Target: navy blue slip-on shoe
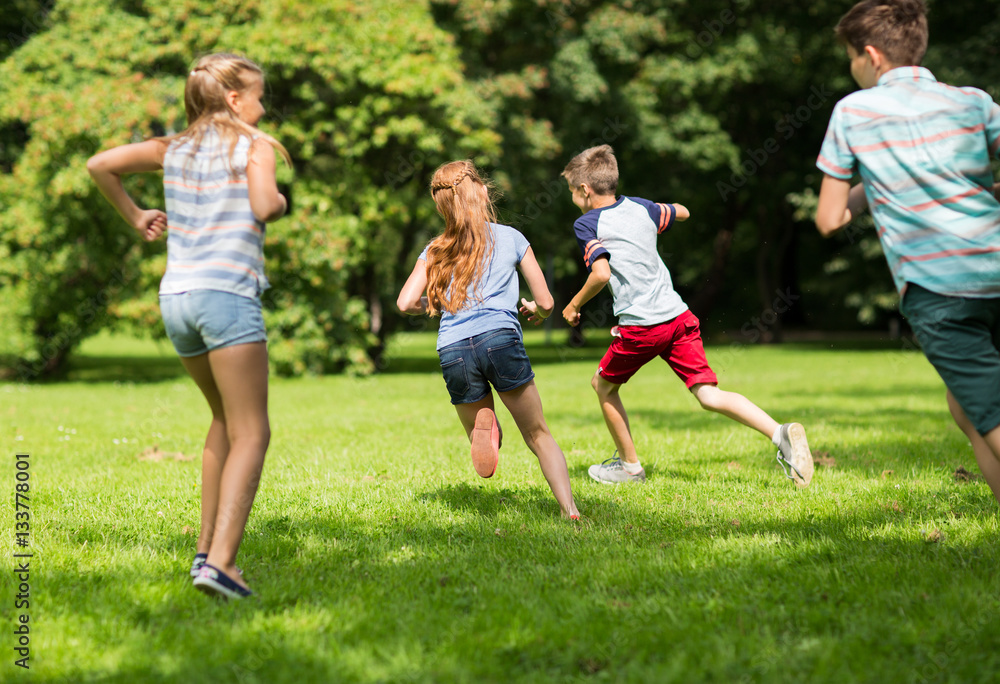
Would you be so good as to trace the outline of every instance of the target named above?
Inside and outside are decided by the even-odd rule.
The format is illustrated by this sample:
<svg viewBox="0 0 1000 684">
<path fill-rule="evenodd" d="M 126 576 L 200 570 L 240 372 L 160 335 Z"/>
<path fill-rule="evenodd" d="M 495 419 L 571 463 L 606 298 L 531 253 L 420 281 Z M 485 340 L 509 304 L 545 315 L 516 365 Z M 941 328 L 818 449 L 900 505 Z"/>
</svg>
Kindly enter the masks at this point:
<svg viewBox="0 0 1000 684">
<path fill-rule="evenodd" d="M 195 579 L 198 575 L 202 566 L 206 563 L 208 554 L 204 553 L 197 553 L 195 556 L 191 567 L 190 576 Z M 235 570 L 242 576 L 242 571 L 238 566 Z"/>
<path fill-rule="evenodd" d="M 195 556 L 190 569 L 190 577 L 195 578 L 198 576 L 202 566 L 204 565 L 207 559 L 207 553 L 197 553 Z"/>
<path fill-rule="evenodd" d="M 198 575 L 193 582 L 194 586 L 208 595 L 234 599 L 241 599 L 254 595 L 251 591 L 239 585 L 219 569 L 205 562 L 201 568 Z"/>
</svg>

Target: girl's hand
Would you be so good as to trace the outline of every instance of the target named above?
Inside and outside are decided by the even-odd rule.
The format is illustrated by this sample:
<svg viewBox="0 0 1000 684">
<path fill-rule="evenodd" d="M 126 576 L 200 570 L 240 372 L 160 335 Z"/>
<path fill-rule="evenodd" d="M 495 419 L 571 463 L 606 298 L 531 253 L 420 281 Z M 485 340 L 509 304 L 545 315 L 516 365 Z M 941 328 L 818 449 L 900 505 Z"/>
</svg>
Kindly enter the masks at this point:
<svg viewBox="0 0 1000 684">
<path fill-rule="evenodd" d="M 532 323 L 537 326 L 541 324 L 547 317 L 543 316 L 539 313 L 537 305 L 535 301 L 529 301 L 525 298 L 521 298 L 521 302 L 520 313 L 527 317 L 527 321 Z"/>
<path fill-rule="evenodd" d="M 133 227 L 138 231 L 145 241 L 154 241 L 162 236 L 167 227 L 167 216 L 162 210 L 154 209 L 141 211 L 136 218 Z"/>
</svg>

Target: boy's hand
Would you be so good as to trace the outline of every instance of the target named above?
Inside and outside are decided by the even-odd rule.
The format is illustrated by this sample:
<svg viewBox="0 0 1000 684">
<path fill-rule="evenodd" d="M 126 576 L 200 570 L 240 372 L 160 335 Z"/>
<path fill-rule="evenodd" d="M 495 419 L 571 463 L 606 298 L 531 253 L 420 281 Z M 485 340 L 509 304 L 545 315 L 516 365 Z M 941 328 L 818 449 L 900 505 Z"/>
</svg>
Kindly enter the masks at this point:
<svg viewBox="0 0 1000 684">
<path fill-rule="evenodd" d="M 156 209 L 142 210 L 138 215 L 133 226 L 146 241 L 154 241 L 162 236 L 167 227 L 167 216 L 163 211 Z"/>
<path fill-rule="evenodd" d="M 527 321 L 532 323 L 536 326 L 540 324 L 547 318 L 539 314 L 535 301 L 529 301 L 525 298 L 521 298 L 521 302 L 520 313 L 527 317 Z"/>
<path fill-rule="evenodd" d="M 571 302 L 563 309 L 562 316 L 570 326 L 576 326 L 579 324 L 581 316 L 579 309 Z"/>
</svg>

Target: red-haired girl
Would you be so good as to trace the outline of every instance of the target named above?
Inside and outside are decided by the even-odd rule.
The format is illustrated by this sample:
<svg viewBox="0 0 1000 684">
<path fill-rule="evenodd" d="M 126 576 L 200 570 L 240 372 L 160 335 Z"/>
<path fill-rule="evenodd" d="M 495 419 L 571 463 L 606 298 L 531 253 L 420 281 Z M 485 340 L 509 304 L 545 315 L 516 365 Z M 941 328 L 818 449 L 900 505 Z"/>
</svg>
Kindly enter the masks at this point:
<svg viewBox="0 0 1000 684">
<path fill-rule="evenodd" d="M 492 389 L 496 391 L 514 419 L 528 447 L 535 455 L 565 518 L 577 519 L 579 515 L 572 495 L 565 458 L 547 426 L 528 357 L 524 348 L 517 313 L 519 287 L 516 267 L 520 266 L 534 300 L 521 299 L 521 312 L 536 325 L 551 314 L 554 303 L 541 270 L 525 237 L 510 226 L 497 224 L 488 185 L 470 161 L 455 161 L 439 167 L 433 175 L 430 190 L 438 211 L 445 220 L 445 231 L 426 246 L 396 301 L 402 313 L 441 315 L 437 348 L 447 389 L 472 445 L 472 460 L 479 475 L 490 478 L 496 469 L 500 439 Z"/>
</svg>

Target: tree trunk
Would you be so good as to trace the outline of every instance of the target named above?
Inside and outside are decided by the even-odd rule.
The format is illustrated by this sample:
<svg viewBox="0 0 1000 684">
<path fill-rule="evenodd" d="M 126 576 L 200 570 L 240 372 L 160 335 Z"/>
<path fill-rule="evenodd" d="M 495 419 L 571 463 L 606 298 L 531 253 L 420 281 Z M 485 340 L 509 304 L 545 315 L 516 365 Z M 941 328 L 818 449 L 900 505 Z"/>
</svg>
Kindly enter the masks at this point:
<svg viewBox="0 0 1000 684">
<path fill-rule="evenodd" d="M 759 205 L 757 214 L 760 239 L 758 247 L 756 262 L 756 280 L 761 309 L 759 317 L 763 326 L 761 341 L 766 344 L 773 343 L 780 343 L 782 339 L 782 332 L 781 319 L 775 309 L 774 304 L 777 290 L 777 286 L 774 274 L 773 260 L 775 243 L 775 227 L 773 221 L 764 205 Z"/>
<path fill-rule="evenodd" d="M 713 258 L 706 277 L 705 284 L 692 299 L 690 306 L 693 313 L 700 319 L 704 319 L 709 316 L 725 286 L 725 276 L 732 245 L 735 229 L 743 210 L 736 202 L 732 202 L 727 205 L 725 225 L 717 233 L 713 243 Z"/>
</svg>

